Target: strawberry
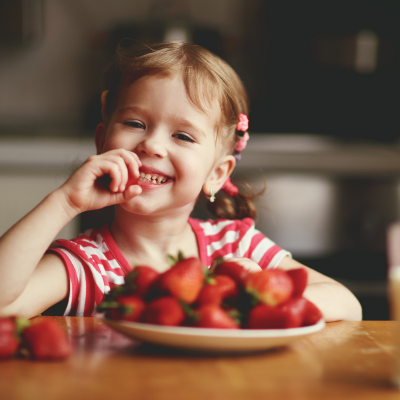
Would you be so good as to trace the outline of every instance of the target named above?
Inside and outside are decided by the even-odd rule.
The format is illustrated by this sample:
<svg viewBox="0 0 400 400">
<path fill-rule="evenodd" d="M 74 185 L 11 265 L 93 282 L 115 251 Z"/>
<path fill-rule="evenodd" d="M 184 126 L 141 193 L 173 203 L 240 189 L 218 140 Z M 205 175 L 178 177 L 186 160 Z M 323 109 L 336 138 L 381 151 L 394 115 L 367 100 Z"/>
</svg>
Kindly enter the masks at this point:
<svg viewBox="0 0 400 400">
<path fill-rule="evenodd" d="M 162 274 L 159 283 L 161 291 L 164 291 L 177 298 L 189 304 L 193 303 L 196 299 L 203 285 L 204 277 L 204 268 L 201 263 L 197 258 L 191 257 L 179 261 L 173 266 Z"/>
<path fill-rule="evenodd" d="M 307 285 L 307 281 L 308 275 L 307 270 L 304 268 L 297 268 L 290 270 L 286 271 L 287 273 L 292 279 L 294 286 L 293 298 L 294 297 L 301 297 Z"/>
<path fill-rule="evenodd" d="M 250 273 L 245 280 L 245 290 L 258 301 L 268 305 L 275 306 L 283 303 L 288 300 L 292 296 L 294 289 L 294 285 L 292 280 L 289 275 L 285 271 L 278 269 L 273 269 Z"/>
<path fill-rule="evenodd" d="M 44 320 L 40 320 L 25 328 L 22 334 L 23 339 L 34 358 L 40 360 L 60 360 L 68 358 L 71 353 L 71 346 L 65 333 L 59 325 L 53 319 L 48 319 Z"/>
<path fill-rule="evenodd" d="M 218 275 L 217 277 L 211 278 L 207 284 L 203 286 L 196 301 L 197 305 L 209 304 L 220 305 L 224 299 L 228 299 L 237 298 L 239 294 L 238 286 L 234 280 L 230 277 L 226 275 Z"/>
<path fill-rule="evenodd" d="M 303 297 L 297 297 L 292 299 L 291 299 L 280 307 L 285 315 L 285 324 L 284 328 L 294 328 L 302 326 L 305 315 L 308 300 Z"/>
<path fill-rule="evenodd" d="M 11 359 L 14 354 L 17 350 L 19 346 L 19 342 L 15 336 L 14 333 L 0 333 L 0 360 Z"/>
<path fill-rule="evenodd" d="M 230 262 L 226 261 L 219 264 L 212 270 L 215 275 L 226 275 L 232 278 L 240 287 L 244 287 L 244 283 L 249 273 L 249 271 L 239 264 L 235 262 Z"/>
<path fill-rule="evenodd" d="M 322 313 L 316 305 L 310 301 L 306 299 L 305 298 L 306 303 L 306 307 L 304 315 L 304 317 L 302 325 L 305 326 L 310 326 L 315 324 L 323 317 Z"/>
<path fill-rule="evenodd" d="M 142 313 L 145 306 L 144 301 L 140 297 L 134 296 L 120 296 L 115 303 L 115 304 L 108 309 L 108 315 L 110 319 L 116 320 L 129 321 L 131 322 L 138 321 Z"/>
<path fill-rule="evenodd" d="M 125 279 L 125 283 L 129 290 L 130 294 L 137 296 L 142 297 L 146 296 L 150 290 L 152 286 L 156 281 L 161 274 L 149 266 L 137 266 L 130 272 L 129 272 Z"/>
<path fill-rule="evenodd" d="M 0 317 L 0 359 L 7 359 L 11 358 L 18 349 L 20 341 L 20 335 L 24 328 L 29 325 L 28 319 L 11 316 L 9 317 Z"/>
<path fill-rule="evenodd" d="M 7 335 L 12 335 L 14 334 L 16 330 L 15 317 L 0 317 L 0 336 Z"/>
<path fill-rule="evenodd" d="M 206 304 L 198 308 L 195 312 L 196 316 L 194 325 L 197 327 L 206 328 L 232 329 L 239 329 L 239 326 L 232 317 L 229 316 L 228 313 L 218 306 L 213 304 Z"/>
<path fill-rule="evenodd" d="M 172 297 L 162 297 L 152 301 L 146 305 L 141 318 L 141 322 L 152 324 L 162 325 L 167 326 L 178 326 L 182 323 L 185 318 L 185 314 L 183 309 L 179 302 L 176 298 Z"/>
<path fill-rule="evenodd" d="M 250 329 L 281 329 L 286 327 L 286 318 L 285 311 L 278 307 L 271 306 L 266 304 L 259 304 L 252 308 L 248 313 L 247 326 Z"/>
</svg>

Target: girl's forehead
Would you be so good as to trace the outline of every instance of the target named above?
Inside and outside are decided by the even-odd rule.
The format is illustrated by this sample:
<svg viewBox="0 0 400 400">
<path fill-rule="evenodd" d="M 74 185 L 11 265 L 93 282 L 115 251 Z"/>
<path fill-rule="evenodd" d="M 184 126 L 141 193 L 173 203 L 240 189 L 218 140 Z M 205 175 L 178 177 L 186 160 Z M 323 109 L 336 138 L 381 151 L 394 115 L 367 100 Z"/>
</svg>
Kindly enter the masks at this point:
<svg viewBox="0 0 400 400">
<path fill-rule="evenodd" d="M 201 109 L 189 95 L 182 76 L 179 72 L 173 74 L 151 75 L 143 76 L 121 90 L 117 105 L 117 110 L 129 105 L 150 107 L 154 112 L 168 110 L 183 113 L 182 118 L 193 118 L 213 127 L 216 131 L 219 125 L 221 114 L 219 104 L 217 98 L 211 100 L 204 98 L 200 92 L 197 99 L 203 100 Z"/>
</svg>

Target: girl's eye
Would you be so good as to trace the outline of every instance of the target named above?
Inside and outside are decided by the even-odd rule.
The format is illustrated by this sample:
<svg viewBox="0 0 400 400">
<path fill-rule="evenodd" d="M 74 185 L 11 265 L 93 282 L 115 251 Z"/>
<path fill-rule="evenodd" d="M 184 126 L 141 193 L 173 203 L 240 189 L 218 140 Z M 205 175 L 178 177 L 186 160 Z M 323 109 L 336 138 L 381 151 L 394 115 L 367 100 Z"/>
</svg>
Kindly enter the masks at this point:
<svg viewBox="0 0 400 400">
<path fill-rule="evenodd" d="M 183 141 L 185 141 L 193 143 L 194 141 L 194 139 L 190 136 L 187 134 L 180 132 L 179 132 L 174 135 L 174 137 L 177 139 Z"/>
<path fill-rule="evenodd" d="M 125 121 L 124 124 L 132 128 L 145 129 L 145 125 L 139 121 L 137 120 L 134 120 L 130 121 Z"/>
</svg>

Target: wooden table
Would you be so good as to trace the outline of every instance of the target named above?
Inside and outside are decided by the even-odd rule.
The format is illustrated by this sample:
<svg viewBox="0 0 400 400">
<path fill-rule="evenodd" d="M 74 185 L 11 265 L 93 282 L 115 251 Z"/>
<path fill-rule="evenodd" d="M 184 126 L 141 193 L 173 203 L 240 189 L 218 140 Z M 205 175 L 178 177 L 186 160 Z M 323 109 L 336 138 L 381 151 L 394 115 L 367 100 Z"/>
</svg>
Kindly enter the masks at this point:
<svg viewBox="0 0 400 400">
<path fill-rule="evenodd" d="M 68 333 L 74 348 L 73 356 L 65 362 L 41 362 L 24 359 L 16 359 L 0 363 L 0 399 L 7 400 L 66 399 L 70 400 L 113 399 L 186 399 L 194 400 L 201 399 L 213 400 L 234 399 L 364 399 L 400 399 L 400 391 L 390 385 L 390 372 L 394 356 L 394 348 L 392 342 L 396 323 L 392 321 L 337 322 L 328 324 L 324 330 L 294 343 L 288 347 L 260 353 L 230 356 L 216 355 L 197 355 L 148 346 L 144 346 L 113 331 L 96 318 L 62 317 L 37 317 L 42 318 L 55 318 Z"/>
</svg>

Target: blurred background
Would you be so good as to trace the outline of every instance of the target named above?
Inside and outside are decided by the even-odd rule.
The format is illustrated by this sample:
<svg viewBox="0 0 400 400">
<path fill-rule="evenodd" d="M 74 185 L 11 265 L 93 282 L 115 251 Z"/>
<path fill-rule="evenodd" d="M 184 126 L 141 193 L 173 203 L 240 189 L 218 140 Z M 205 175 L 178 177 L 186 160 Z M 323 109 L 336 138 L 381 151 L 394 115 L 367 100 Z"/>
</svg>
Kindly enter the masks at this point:
<svg viewBox="0 0 400 400">
<path fill-rule="evenodd" d="M 120 40 L 128 38 L 138 42 L 185 40 L 204 46 L 226 60 L 243 79 L 251 101 L 250 120 L 251 139 L 233 179 L 249 182 L 256 190 L 266 185 L 266 191 L 258 198 L 259 216 L 256 226 L 292 254 L 297 260 L 344 283 L 356 294 L 364 308 L 364 319 L 388 319 L 385 231 L 390 222 L 400 219 L 400 122 L 398 117 L 400 84 L 400 2 L 394 0 L 156 0 L 0 0 L 0 235 L 43 198 L 62 183 L 74 168 L 94 152 L 93 132 L 101 117 L 100 95 L 103 90 L 101 76 Z M 59 235 L 69 238 L 88 226 L 104 221 L 96 216 L 86 214 L 72 221 Z M 199 209 L 195 215 L 205 217 Z"/>
</svg>

